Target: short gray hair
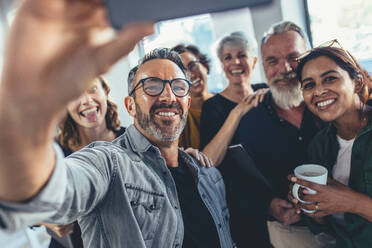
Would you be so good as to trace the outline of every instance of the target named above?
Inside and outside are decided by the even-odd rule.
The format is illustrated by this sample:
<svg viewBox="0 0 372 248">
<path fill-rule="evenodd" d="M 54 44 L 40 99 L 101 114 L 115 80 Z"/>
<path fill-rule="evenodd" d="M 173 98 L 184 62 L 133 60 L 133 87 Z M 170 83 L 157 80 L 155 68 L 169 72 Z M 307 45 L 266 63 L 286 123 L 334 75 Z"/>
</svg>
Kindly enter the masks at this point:
<svg viewBox="0 0 372 248">
<path fill-rule="evenodd" d="M 310 47 L 309 42 L 307 36 L 301 28 L 296 24 L 290 21 L 282 21 L 272 25 L 267 32 L 265 32 L 261 41 L 261 51 L 263 46 L 271 36 L 276 35 L 282 34 L 289 31 L 293 31 L 298 33 L 303 39 L 308 47 Z"/>
<path fill-rule="evenodd" d="M 188 79 L 188 77 L 186 69 L 184 66 L 178 53 L 170 50 L 169 48 L 158 48 L 153 50 L 148 53 L 139 61 L 138 65 L 131 69 L 128 75 L 128 96 L 132 89 L 132 84 L 138 70 L 140 66 L 141 66 L 148 61 L 155 59 L 167 59 L 175 63 L 181 70 L 187 79 Z"/>
<path fill-rule="evenodd" d="M 234 47 L 235 47 L 239 48 L 248 53 L 248 55 L 253 56 L 257 56 L 257 42 L 255 39 L 248 35 L 242 32 L 233 32 L 221 38 L 218 44 L 217 49 L 217 54 L 221 62 L 222 60 L 222 55 L 224 47 L 228 44 Z"/>
</svg>

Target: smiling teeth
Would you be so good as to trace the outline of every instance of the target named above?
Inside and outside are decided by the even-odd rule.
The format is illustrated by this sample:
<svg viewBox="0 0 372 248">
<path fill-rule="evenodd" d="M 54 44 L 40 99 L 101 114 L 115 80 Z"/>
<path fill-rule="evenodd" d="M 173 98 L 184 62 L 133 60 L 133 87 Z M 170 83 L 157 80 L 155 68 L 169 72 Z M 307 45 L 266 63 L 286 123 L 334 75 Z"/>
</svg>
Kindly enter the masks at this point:
<svg viewBox="0 0 372 248">
<path fill-rule="evenodd" d="M 323 107 L 328 105 L 334 102 L 336 100 L 332 99 L 330 100 L 329 100 L 317 103 L 318 108 L 319 107 Z"/>
<path fill-rule="evenodd" d="M 232 70 L 231 73 L 234 74 L 239 74 L 243 73 L 243 70 Z"/>
<path fill-rule="evenodd" d="M 159 112 L 158 114 L 161 116 L 173 116 L 176 114 L 173 112 Z"/>
<path fill-rule="evenodd" d="M 201 81 L 201 79 L 196 79 L 198 80 L 195 80 L 191 83 L 194 85 L 198 85 Z"/>
<path fill-rule="evenodd" d="M 97 108 L 91 108 L 93 109 L 89 109 L 82 112 L 83 115 L 86 115 L 92 112 L 96 112 L 97 110 Z"/>
</svg>

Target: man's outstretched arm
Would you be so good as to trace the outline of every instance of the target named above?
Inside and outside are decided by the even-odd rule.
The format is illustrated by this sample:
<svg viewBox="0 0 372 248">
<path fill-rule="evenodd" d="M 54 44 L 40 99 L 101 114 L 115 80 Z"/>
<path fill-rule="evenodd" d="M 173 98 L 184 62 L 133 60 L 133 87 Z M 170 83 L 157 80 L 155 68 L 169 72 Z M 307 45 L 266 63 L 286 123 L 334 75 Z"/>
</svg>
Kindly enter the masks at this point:
<svg viewBox="0 0 372 248">
<path fill-rule="evenodd" d="M 78 97 L 95 77 L 107 71 L 111 65 L 130 52 L 139 40 L 153 31 L 152 24 L 134 24 L 122 29 L 114 39 L 109 32 L 101 32 L 109 28 L 105 10 L 102 4 L 102 0 L 25 0 L 18 11 L 8 37 L 5 54 L 3 72 L 0 85 L 0 199 L 11 202 L 19 202 L 33 197 L 46 183 L 53 172 L 55 161 L 55 153 L 52 146 L 55 127 L 58 121 L 61 112 L 69 101 Z"/>
</svg>

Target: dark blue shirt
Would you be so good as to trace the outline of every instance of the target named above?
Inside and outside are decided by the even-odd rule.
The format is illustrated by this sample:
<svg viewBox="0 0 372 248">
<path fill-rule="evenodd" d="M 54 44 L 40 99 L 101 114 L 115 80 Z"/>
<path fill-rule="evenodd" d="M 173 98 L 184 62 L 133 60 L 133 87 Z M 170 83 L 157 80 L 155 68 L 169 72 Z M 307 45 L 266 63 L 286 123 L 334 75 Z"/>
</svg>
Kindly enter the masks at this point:
<svg viewBox="0 0 372 248">
<path fill-rule="evenodd" d="M 311 140 L 320 129 L 321 123 L 305 106 L 302 122 L 299 129 L 288 122 L 280 118 L 277 114 L 272 104 L 272 94 L 268 92 L 263 101 L 258 107 L 251 110 L 242 118 L 235 134 L 235 142 L 243 144 L 250 153 L 258 168 L 272 185 L 274 191 L 274 195 L 283 199 L 287 198 L 289 182 L 286 175 L 293 173 L 295 167 L 305 162 L 308 144 Z"/>
</svg>

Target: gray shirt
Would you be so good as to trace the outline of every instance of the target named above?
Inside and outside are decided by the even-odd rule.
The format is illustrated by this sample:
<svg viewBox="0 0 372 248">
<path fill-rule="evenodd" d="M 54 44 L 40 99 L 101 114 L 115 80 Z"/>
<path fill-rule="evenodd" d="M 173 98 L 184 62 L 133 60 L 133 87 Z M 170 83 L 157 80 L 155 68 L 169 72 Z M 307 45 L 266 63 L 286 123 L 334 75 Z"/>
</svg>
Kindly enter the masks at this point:
<svg viewBox="0 0 372 248">
<path fill-rule="evenodd" d="M 151 144 L 132 124 L 124 134 L 112 142 L 96 142 L 64 159 L 61 151 L 56 145 L 56 165 L 53 173 L 47 184 L 43 188 L 34 198 L 27 202 L 20 204 L 12 204 L 0 201 L 0 230 L 10 231 L 42 221 L 60 224 L 71 223 L 77 219 L 82 230 L 85 247 L 131 247 L 135 248 L 150 247 L 182 247 L 184 231 L 182 217 L 174 181 L 158 148 Z M 229 214 L 226 204 L 224 183 L 220 174 L 217 169 L 200 167 L 195 160 L 179 149 L 179 153 L 190 169 L 201 197 L 215 222 L 220 241 L 221 247 L 234 247 L 229 228 Z"/>
</svg>

